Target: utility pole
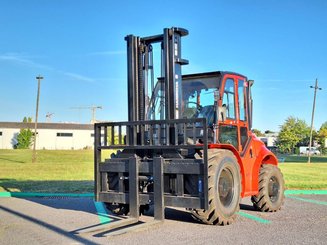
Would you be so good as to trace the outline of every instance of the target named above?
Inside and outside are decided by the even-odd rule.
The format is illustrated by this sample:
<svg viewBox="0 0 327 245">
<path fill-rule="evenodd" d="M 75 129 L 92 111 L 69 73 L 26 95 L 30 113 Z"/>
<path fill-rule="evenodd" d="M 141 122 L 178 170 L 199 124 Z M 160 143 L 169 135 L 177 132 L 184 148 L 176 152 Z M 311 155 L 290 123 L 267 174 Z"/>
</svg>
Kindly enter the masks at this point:
<svg viewBox="0 0 327 245">
<path fill-rule="evenodd" d="M 38 113 L 39 102 L 40 90 L 40 83 L 41 79 L 43 79 L 44 78 L 40 75 L 35 78 L 38 80 L 37 100 L 36 105 L 36 114 L 35 121 L 34 136 L 33 153 L 32 158 L 32 162 L 35 163 L 37 159 L 36 152 L 36 145 L 37 129 Z"/>
<path fill-rule="evenodd" d="M 314 88 L 314 96 L 313 105 L 311 121 L 311 128 L 310 135 L 309 148 L 308 159 L 308 163 L 311 163 L 311 150 L 312 140 L 313 128 L 314 114 L 315 110 L 316 96 L 317 90 L 322 90 L 322 88 L 319 88 L 318 85 L 318 79 L 316 79 L 315 84 L 315 86 L 310 86 L 310 88 Z"/>
</svg>

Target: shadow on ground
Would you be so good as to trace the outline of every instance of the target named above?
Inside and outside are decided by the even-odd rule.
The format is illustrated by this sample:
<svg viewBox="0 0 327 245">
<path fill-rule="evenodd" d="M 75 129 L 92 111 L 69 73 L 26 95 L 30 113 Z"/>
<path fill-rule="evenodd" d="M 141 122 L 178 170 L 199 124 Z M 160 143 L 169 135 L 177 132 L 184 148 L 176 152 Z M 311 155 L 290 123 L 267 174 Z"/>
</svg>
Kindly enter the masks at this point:
<svg viewBox="0 0 327 245">
<path fill-rule="evenodd" d="M 11 162 L 18 163 L 26 163 L 23 161 L 17 160 L 13 160 L 9 158 L 2 158 L 1 156 L 0 160 Z"/>
<path fill-rule="evenodd" d="M 0 205 L 0 209 L 6 212 L 25 220 L 35 224 L 43 228 L 45 228 L 59 235 L 70 239 L 77 243 L 84 244 L 99 244 L 94 242 L 93 242 L 84 237 L 78 236 L 59 227 L 52 224 L 50 224 L 39 219 L 37 219 L 33 217 L 6 207 Z"/>
<path fill-rule="evenodd" d="M 0 191 L 15 192 L 21 192 L 56 193 L 84 193 L 89 192 L 87 193 L 93 192 L 94 188 L 94 181 L 85 180 L 77 181 L 56 180 L 54 181 L 50 180 L 34 181 L 30 180 L 21 181 L 14 179 L 6 179 L 2 178 L 4 179 L 0 179 Z"/>
</svg>

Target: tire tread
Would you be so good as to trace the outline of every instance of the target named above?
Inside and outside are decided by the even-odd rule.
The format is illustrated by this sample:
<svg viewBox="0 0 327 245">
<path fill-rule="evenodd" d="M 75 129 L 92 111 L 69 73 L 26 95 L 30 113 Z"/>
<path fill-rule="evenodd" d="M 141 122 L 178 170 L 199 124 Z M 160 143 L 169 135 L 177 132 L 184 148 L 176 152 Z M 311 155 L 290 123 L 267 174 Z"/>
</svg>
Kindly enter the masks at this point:
<svg viewBox="0 0 327 245">
<path fill-rule="evenodd" d="M 285 196 L 284 195 L 284 181 L 283 176 L 280 170 L 277 166 L 269 164 L 263 164 L 260 169 L 259 178 L 259 193 L 256 195 L 251 197 L 251 200 L 255 209 L 259 211 L 266 212 L 275 212 L 281 209 L 282 205 L 283 205 Z M 274 176 L 278 178 L 282 193 L 277 201 L 277 205 L 273 205 L 271 201 L 270 200 L 268 192 L 268 184 L 270 179 L 273 174 L 274 174 Z"/>
<path fill-rule="evenodd" d="M 230 151 L 221 149 L 212 149 L 208 151 L 208 194 L 209 210 L 197 209 L 192 210 L 192 216 L 197 220 L 203 223 L 211 225 L 220 225 L 224 226 L 233 223 L 236 217 L 236 212 L 239 211 L 239 203 L 235 213 L 230 217 L 225 217 L 217 212 L 215 212 L 214 199 L 216 195 L 214 185 L 215 178 L 214 178 L 217 166 L 217 159 L 221 158 L 225 155 L 235 158 L 235 156 Z M 240 176 L 240 193 L 241 191 L 241 174 Z M 237 165 L 238 172 L 240 172 L 238 164 Z M 235 159 L 236 163 L 237 163 L 237 160 Z"/>
</svg>

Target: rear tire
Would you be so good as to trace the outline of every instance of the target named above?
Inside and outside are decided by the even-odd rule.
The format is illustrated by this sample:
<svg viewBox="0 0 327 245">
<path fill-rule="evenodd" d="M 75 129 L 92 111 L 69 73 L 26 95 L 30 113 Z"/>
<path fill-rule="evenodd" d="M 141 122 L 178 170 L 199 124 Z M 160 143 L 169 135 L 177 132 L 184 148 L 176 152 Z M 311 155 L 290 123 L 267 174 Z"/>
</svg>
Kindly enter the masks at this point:
<svg viewBox="0 0 327 245">
<path fill-rule="evenodd" d="M 268 164 L 263 164 L 260 169 L 259 180 L 259 193 L 251 198 L 254 207 L 258 210 L 264 212 L 274 212 L 280 209 L 284 202 L 284 181 L 283 176 L 279 168 L 276 166 Z"/>
<path fill-rule="evenodd" d="M 237 160 L 233 154 L 233 153 L 227 150 L 217 149 L 208 150 L 208 196 L 209 206 L 208 210 L 198 209 L 192 210 L 192 215 L 198 220 L 206 224 L 215 225 L 229 225 L 236 219 L 236 213 L 239 209 L 241 186 L 241 180 L 239 166 Z"/>
</svg>

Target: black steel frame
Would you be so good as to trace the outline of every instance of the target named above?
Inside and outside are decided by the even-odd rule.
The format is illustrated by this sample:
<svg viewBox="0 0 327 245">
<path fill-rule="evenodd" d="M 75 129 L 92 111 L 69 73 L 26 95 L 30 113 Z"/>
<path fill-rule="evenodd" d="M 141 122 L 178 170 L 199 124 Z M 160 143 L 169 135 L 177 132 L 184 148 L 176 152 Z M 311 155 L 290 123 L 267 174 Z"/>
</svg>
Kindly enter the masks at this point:
<svg viewBox="0 0 327 245">
<path fill-rule="evenodd" d="M 161 220 L 164 218 L 164 207 L 167 206 L 208 209 L 208 176 L 207 153 L 208 148 L 206 118 L 199 118 L 195 119 L 183 119 L 133 122 L 101 123 L 95 124 L 95 146 L 94 150 L 95 166 L 95 199 L 102 202 L 130 204 L 130 217 L 138 219 L 140 205 L 149 204 L 154 204 L 155 218 Z M 179 151 L 182 149 L 194 149 L 202 152 L 202 159 L 194 159 L 178 158 L 166 159 L 160 156 L 155 156 L 149 159 L 142 159 L 136 155 L 137 150 L 145 150 L 149 151 L 168 150 Z M 184 174 L 198 175 L 202 182 L 202 190 L 197 196 L 184 194 Z M 144 174 L 153 176 L 153 180 L 154 188 L 153 193 L 139 193 L 139 176 Z M 101 151 L 107 149 L 114 149 L 129 150 L 130 156 L 121 158 L 115 158 L 104 160 L 101 157 Z M 164 183 L 164 174 L 176 174 L 177 178 L 177 193 L 164 193 L 164 186 L 169 183 Z M 109 189 L 108 173 L 117 173 L 121 176 L 118 191 L 113 191 Z M 183 135 L 182 139 L 176 136 L 173 140 L 169 140 L 169 130 L 173 127 L 175 130 L 182 129 L 181 133 L 176 131 L 176 135 Z M 126 174 L 128 175 L 129 190 L 125 192 L 123 184 Z M 136 128 L 141 128 L 139 137 L 134 133 Z M 126 130 L 126 141 L 123 140 L 123 126 Z M 197 135 L 199 127 L 203 130 L 201 135 Z M 199 144 L 197 140 L 200 136 L 203 143 Z M 108 132 L 111 132 L 111 139 L 108 140 Z M 191 133 L 191 137 L 186 138 L 186 135 Z M 158 139 L 158 134 L 162 136 L 160 141 Z M 129 130 L 129 128 L 134 128 L 134 130 Z M 114 141 L 115 137 L 118 142 Z"/>
<path fill-rule="evenodd" d="M 162 68 L 161 72 L 164 80 L 165 102 L 165 119 L 178 119 L 179 115 L 175 111 L 180 109 L 181 97 L 181 82 L 182 78 L 181 67 L 183 65 L 188 64 L 188 60 L 181 58 L 181 37 L 188 35 L 188 30 L 181 28 L 174 27 L 172 28 L 165 28 L 162 33 L 164 34 L 140 38 L 142 37 L 131 35 L 126 36 L 125 39 L 127 42 L 127 55 L 128 77 L 128 121 L 137 121 L 146 120 L 145 115 L 145 99 L 146 87 L 145 74 L 150 67 L 148 65 L 149 52 L 151 44 L 156 43 L 161 43 L 162 54 L 162 58 L 161 62 Z"/>
<path fill-rule="evenodd" d="M 154 220 L 164 220 L 164 206 L 208 209 L 208 167 L 207 163 L 208 135 L 206 119 L 181 119 L 182 95 L 181 85 L 182 79 L 181 65 L 189 64 L 187 60 L 181 58 L 181 37 L 188 35 L 188 31 L 182 28 L 164 28 L 163 34 L 141 38 L 133 35 L 126 36 L 127 46 L 128 88 L 128 122 L 106 123 L 98 123 L 94 125 L 95 133 L 94 160 L 95 176 L 95 200 L 103 202 L 125 204 L 129 204 L 131 219 L 110 225 L 111 229 L 138 222 L 140 205 L 154 204 Z M 153 72 L 152 43 L 161 43 L 161 75 L 163 80 L 164 102 L 164 114 L 159 118 L 164 120 L 146 121 L 148 83 L 148 73 Z M 140 182 L 147 176 L 153 177 L 153 191 L 146 192 L 140 191 Z M 190 184 L 189 175 L 199 177 L 198 191 L 185 191 L 184 184 Z M 121 154 L 114 158 L 103 160 L 100 152 L 107 149 L 123 150 Z M 203 156 L 199 159 L 183 157 L 182 151 L 196 151 Z M 174 180 L 174 190 L 167 193 L 166 187 L 171 187 L 170 179 Z M 116 187 L 111 189 L 109 176 L 116 182 Z M 153 77 L 150 85 L 153 87 Z M 201 130 L 203 135 L 198 135 Z"/>
</svg>

